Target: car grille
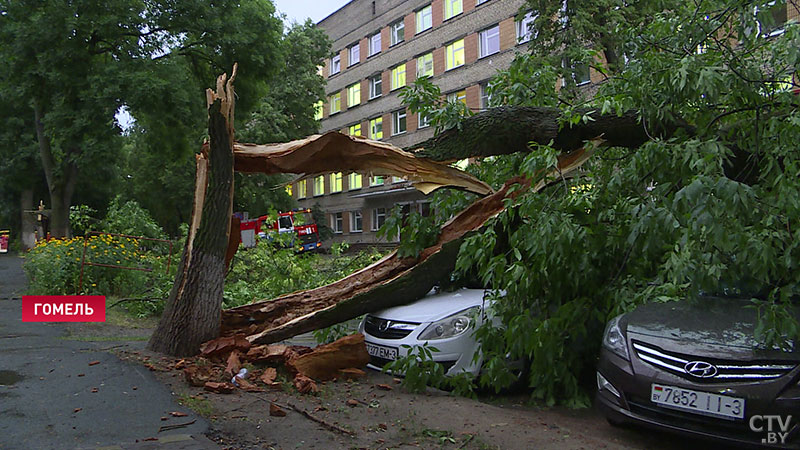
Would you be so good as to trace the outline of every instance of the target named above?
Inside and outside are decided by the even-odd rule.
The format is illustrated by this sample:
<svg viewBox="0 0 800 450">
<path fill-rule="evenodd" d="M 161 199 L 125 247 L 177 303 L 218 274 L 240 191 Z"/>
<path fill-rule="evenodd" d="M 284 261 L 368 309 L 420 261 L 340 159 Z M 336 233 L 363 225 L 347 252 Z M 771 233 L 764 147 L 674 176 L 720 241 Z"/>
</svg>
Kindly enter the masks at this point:
<svg viewBox="0 0 800 450">
<path fill-rule="evenodd" d="M 419 323 L 393 321 L 372 316 L 367 316 L 364 325 L 364 331 L 372 336 L 383 339 L 401 339 L 409 335 L 419 324 Z"/>
<path fill-rule="evenodd" d="M 749 361 L 748 362 L 723 360 L 698 356 L 686 355 L 667 351 L 651 345 L 633 341 L 632 345 L 637 357 L 641 360 L 651 365 L 696 382 L 712 383 L 717 382 L 758 382 L 778 378 L 790 372 L 796 367 L 796 363 L 784 363 Z M 689 362 L 702 361 L 714 365 L 717 374 L 706 377 L 699 377 L 689 374 L 684 368 Z"/>
</svg>

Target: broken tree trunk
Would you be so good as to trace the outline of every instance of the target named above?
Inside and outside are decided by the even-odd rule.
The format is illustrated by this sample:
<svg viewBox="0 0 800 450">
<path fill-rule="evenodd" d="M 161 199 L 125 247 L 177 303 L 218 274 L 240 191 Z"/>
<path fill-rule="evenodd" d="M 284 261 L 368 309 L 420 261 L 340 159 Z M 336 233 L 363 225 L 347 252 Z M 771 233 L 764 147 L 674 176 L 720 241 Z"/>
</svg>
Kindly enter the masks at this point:
<svg viewBox="0 0 800 450">
<path fill-rule="evenodd" d="M 491 109 L 463 120 L 458 128 L 449 129 L 434 137 L 408 148 L 417 156 L 439 161 L 452 161 L 472 157 L 482 157 L 520 152 L 530 152 L 530 142 L 542 145 L 549 145 L 563 152 L 570 152 L 583 146 L 586 141 L 602 136 L 605 145 L 614 147 L 637 148 L 654 136 L 669 136 L 679 128 L 693 134 L 693 129 L 684 123 L 678 122 L 664 129 L 649 128 L 640 119 L 637 111 L 629 111 L 622 114 L 601 114 L 593 110 L 583 109 L 574 112 L 580 115 L 589 114 L 592 119 L 575 124 L 562 126 L 564 115 L 558 108 L 546 107 L 526 107 L 504 106 Z"/>
<path fill-rule="evenodd" d="M 233 125 L 234 103 L 233 81 L 236 73 L 236 65 L 229 80 L 223 74 L 217 81 L 217 91 L 207 90 L 209 118 L 208 122 L 210 142 L 207 153 L 197 157 L 197 174 L 194 205 L 189 233 L 177 275 L 164 312 L 148 344 L 150 350 L 176 356 L 194 355 L 198 352 L 202 343 L 218 337 L 224 276 L 226 268 L 225 261 L 232 211 L 233 183 Z"/>
<path fill-rule="evenodd" d="M 315 289 L 288 294 L 273 300 L 260 302 L 224 311 L 222 318 L 222 334 L 244 333 L 253 344 L 273 343 L 306 332 L 333 325 L 372 311 L 411 302 L 423 296 L 437 283 L 452 272 L 461 243 L 468 234 L 478 230 L 489 220 L 506 208 L 506 199 L 512 199 L 531 184 L 529 180 L 518 178 L 509 180 L 501 190 L 474 203 L 445 224 L 435 245 L 423 250 L 417 258 L 400 258 L 395 251 L 374 264 L 336 282 Z M 535 193 L 556 176 L 563 176 L 576 169 L 588 159 L 599 140 L 595 140 L 584 148 L 560 156 L 557 170 L 542 177 L 532 189 Z"/>
</svg>

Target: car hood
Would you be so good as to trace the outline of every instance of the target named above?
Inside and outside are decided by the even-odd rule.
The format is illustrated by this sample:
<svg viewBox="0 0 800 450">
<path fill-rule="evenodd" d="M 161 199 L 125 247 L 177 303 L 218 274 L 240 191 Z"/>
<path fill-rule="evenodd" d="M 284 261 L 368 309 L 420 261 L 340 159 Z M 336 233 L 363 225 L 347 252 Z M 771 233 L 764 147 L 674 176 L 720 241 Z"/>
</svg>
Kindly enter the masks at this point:
<svg viewBox="0 0 800 450">
<path fill-rule="evenodd" d="M 435 321 L 474 306 L 481 306 L 483 302 L 484 290 L 480 289 L 464 289 L 452 292 L 441 292 L 436 295 L 433 291 L 421 299 L 409 304 L 390 308 L 374 312 L 372 316 L 395 321 L 422 323 Z"/>
<path fill-rule="evenodd" d="M 638 336 L 648 336 L 673 341 L 681 345 L 701 347 L 713 346 L 726 347 L 733 353 L 746 353 L 755 356 L 800 359 L 800 350 L 796 344 L 790 352 L 785 352 L 778 349 L 766 349 L 757 342 L 754 336 L 758 317 L 757 311 L 748 300 L 739 300 L 707 297 L 703 297 L 694 302 L 680 301 L 661 303 L 652 303 L 641 306 L 624 316 L 627 334 L 634 340 Z"/>
</svg>

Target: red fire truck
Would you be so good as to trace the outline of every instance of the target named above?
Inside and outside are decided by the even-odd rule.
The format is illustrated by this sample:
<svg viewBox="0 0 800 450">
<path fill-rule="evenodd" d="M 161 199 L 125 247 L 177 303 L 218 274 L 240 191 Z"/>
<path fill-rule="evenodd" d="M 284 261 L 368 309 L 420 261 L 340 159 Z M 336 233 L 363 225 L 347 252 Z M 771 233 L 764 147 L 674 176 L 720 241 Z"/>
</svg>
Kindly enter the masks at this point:
<svg viewBox="0 0 800 450">
<path fill-rule="evenodd" d="M 240 225 L 241 235 L 241 241 L 245 248 L 251 248 L 256 246 L 258 239 L 275 239 L 269 235 L 275 233 L 281 234 L 292 233 L 291 246 L 297 248 L 299 253 L 318 249 L 322 246 L 317 227 L 312 216 L 310 209 L 298 209 L 292 211 L 279 213 L 277 220 L 267 215 L 261 216 L 255 219 L 242 220 Z"/>
</svg>

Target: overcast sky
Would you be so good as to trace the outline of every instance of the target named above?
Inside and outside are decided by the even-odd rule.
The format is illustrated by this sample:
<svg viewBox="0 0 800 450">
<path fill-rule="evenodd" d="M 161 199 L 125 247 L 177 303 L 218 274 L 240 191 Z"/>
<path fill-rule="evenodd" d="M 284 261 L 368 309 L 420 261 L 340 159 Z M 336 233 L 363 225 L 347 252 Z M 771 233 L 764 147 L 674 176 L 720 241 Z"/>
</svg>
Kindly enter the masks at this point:
<svg viewBox="0 0 800 450">
<path fill-rule="evenodd" d="M 287 15 L 290 21 L 303 22 L 310 17 L 315 24 L 337 10 L 350 0 L 274 0 L 277 10 Z"/>
</svg>

